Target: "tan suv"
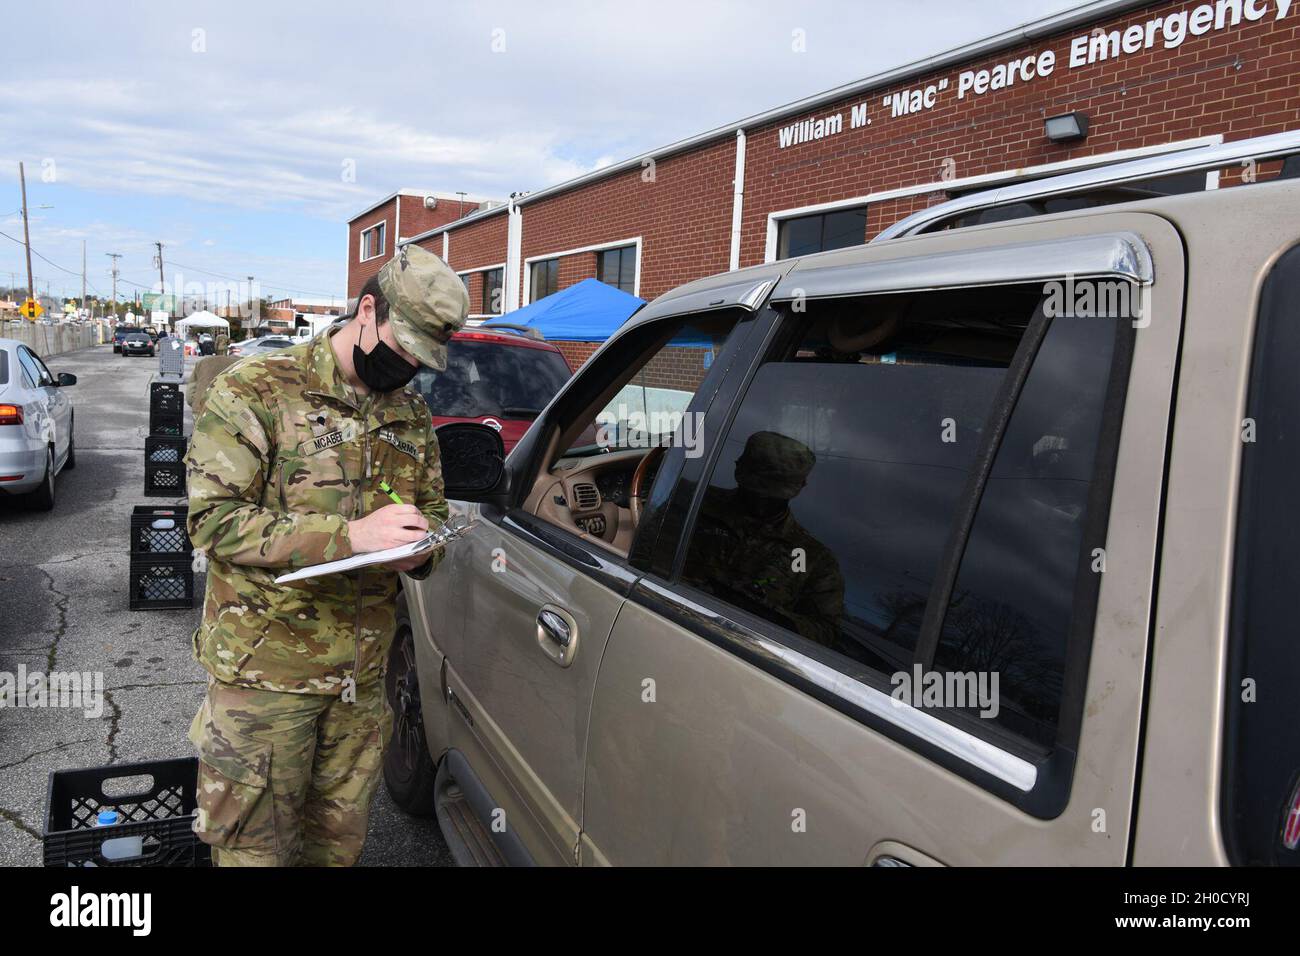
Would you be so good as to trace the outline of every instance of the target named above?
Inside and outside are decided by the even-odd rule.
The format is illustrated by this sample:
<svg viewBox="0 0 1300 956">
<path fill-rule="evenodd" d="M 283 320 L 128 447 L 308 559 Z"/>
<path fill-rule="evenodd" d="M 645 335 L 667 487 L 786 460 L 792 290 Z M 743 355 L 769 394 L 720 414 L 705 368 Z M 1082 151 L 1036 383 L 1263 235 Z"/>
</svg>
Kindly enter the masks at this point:
<svg viewBox="0 0 1300 956">
<path fill-rule="evenodd" d="M 1296 475 L 1300 470 L 1300 180 L 1162 195 L 1154 175 L 1258 164 L 1261 181 L 1300 138 L 1288 135 L 1048 182 L 931 210 L 884 241 L 693 281 L 645 306 L 557 395 L 503 464 L 494 468 L 490 430 L 448 436 L 442 443 L 453 509 L 474 523 L 427 582 L 409 582 L 387 679 L 400 726 L 385 769 L 391 794 L 407 811 L 435 813 L 458 861 L 483 864 L 1294 864 L 1300 861 L 1300 651 L 1288 606 L 1300 593 Z M 1046 195 L 1068 196 L 1067 212 L 1041 216 Z M 1010 221 L 968 226 L 979 211 Z"/>
</svg>

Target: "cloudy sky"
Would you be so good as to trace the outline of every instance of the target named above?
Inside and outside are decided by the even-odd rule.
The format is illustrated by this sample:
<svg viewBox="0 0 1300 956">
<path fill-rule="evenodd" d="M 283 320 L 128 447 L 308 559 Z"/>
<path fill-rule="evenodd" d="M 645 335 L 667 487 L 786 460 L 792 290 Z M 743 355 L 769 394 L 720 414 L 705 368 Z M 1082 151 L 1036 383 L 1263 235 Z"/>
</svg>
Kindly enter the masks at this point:
<svg viewBox="0 0 1300 956">
<path fill-rule="evenodd" d="M 110 289 L 108 252 L 122 253 L 120 294 L 157 284 L 153 242 L 163 241 L 168 281 L 216 282 L 254 275 L 265 293 L 343 295 L 347 218 L 399 187 L 500 196 L 559 182 L 592 168 L 1075 5 L 1071 0 L 913 0 L 834 2 L 811 0 L 660 0 L 649 2 L 312 2 L 44 2 L 7 5 L 0 17 L 8 41 L 0 75 L 0 285 L 25 284 L 21 229 L 17 162 L 26 163 L 33 246 L 38 289 L 77 296 L 84 238 L 90 284 L 105 297 Z M 804 31 L 806 52 L 792 50 L 795 30 Z"/>
</svg>

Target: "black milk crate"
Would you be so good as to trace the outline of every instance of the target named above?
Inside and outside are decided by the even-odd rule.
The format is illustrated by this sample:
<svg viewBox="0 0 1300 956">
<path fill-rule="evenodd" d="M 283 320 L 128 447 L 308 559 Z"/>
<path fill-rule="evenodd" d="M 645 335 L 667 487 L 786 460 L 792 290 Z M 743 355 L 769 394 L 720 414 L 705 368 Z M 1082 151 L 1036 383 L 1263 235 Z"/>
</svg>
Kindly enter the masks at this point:
<svg viewBox="0 0 1300 956">
<path fill-rule="evenodd" d="M 145 610 L 186 609 L 193 607 L 195 587 L 190 555 L 160 556 L 134 554 L 130 556 L 129 579 L 129 610 Z"/>
<path fill-rule="evenodd" d="M 145 462 L 145 486 L 144 495 L 150 497 L 182 497 L 186 495 L 186 470 L 184 462 L 170 463 Z"/>
<path fill-rule="evenodd" d="M 184 438 L 183 416 L 179 415 L 174 416 L 164 415 L 155 415 L 151 414 L 149 426 L 149 437 L 165 437 Z"/>
<path fill-rule="evenodd" d="M 49 777 L 43 845 L 45 867 L 124 866 L 195 867 L 211 865 L 210 848 L 199 840 L 192 830 L 196 807 L 197 759 L 192 757 L 83 769 L 52 771 Z M 140 838 L 140 855 L 128 858 L 106 859 L 101 850 L 104 841 Z M 116 810 L 120 822 L 110 827 L 94 826 L 100 810 Z"/>
<path fill-rule="evenodd" d="M 177 386 L 166 387 L 169 383 L 152 383 L 150 398 L 150 419 L 166 420 L 183 418 L 183 395 Z"/>
<path fill-rule="evenodd" d="M 188 506 L 151 506 L 143 505 L 134 507 L 131 517 L 130 534 L 130 554 L 135 555 L 147 555 L 191 557 L 192 547 L 186 528 Z"/>
<path fill-rule="evenodd" d="M 187 449 L 188 440 L 182 437 L 156 436 L 148 436 L 145 440 L 145 457 L 146 463 L 158 464 L 177 463 L 183 463 L 183 459 Z"/>
</svg>

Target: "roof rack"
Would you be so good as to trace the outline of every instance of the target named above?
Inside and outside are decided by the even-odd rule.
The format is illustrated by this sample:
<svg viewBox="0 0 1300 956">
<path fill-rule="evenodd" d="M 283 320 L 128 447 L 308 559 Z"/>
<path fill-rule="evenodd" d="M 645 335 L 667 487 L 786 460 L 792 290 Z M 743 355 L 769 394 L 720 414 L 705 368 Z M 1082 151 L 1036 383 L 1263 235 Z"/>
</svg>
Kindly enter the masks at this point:
<svg viewBox="0 0 1300 956">
<path fill-rule="evenodd" d="M 1281 133 L 1207 146 L 1198 147 L 1167 154 L 1105 165 L 1067 174 L 1028 181 L 960 196 L 910 215 L 883 230 L 871 242 L 875 242 L 919 234 L 939 221 L 949 219 L 958 214 L 1047 198 L 1083 193 L 1171 175 L 1216 169 L 1250 160 L 1263 161 L 1300 153 L 1300 130 Z"/>
</svg>

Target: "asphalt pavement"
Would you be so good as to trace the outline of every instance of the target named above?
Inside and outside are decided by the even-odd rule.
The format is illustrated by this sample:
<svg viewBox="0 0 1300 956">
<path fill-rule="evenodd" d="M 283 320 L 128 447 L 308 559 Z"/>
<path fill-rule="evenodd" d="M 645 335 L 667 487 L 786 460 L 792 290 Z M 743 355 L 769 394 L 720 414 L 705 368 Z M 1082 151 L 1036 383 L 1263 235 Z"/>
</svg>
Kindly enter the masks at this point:
<svg viewBox="0 0 1300 956">
<path fill-rule="evenodd" d="M 203 574 L 196 575 L 196 601 L 193 610 L 128 611 L 128 534 L 131 511 L 136 504 L 165 504 L 168 499 L 144 497 L 144 441 L 148 431 L 148 386 L 159 366 L 154 359 L 116 356 L 109 345 L 49 357 L 50 371 L 76 373 L 79 384 L 70 388 L 75 408 L 77 467 L 58 476 L 54 512 L 38 513 L 0 498 L 0 674 L 77 671 L 103 674 L 103 714 L 56 708 L 0 708 L 0 865 L 39 865 L 48 778 L 51 771 L 192 755 L 186 733 L 203 695 L 206 675 L 190 656 L 190 637 L 200 618 Z M 372 815 L 363 865 L 451 865 L 451 858 L 433 819 L 411 819 L 393 806 L 381 784 Z M 186 434 L 192 429 L 186 409 Z"/>
</svg>

